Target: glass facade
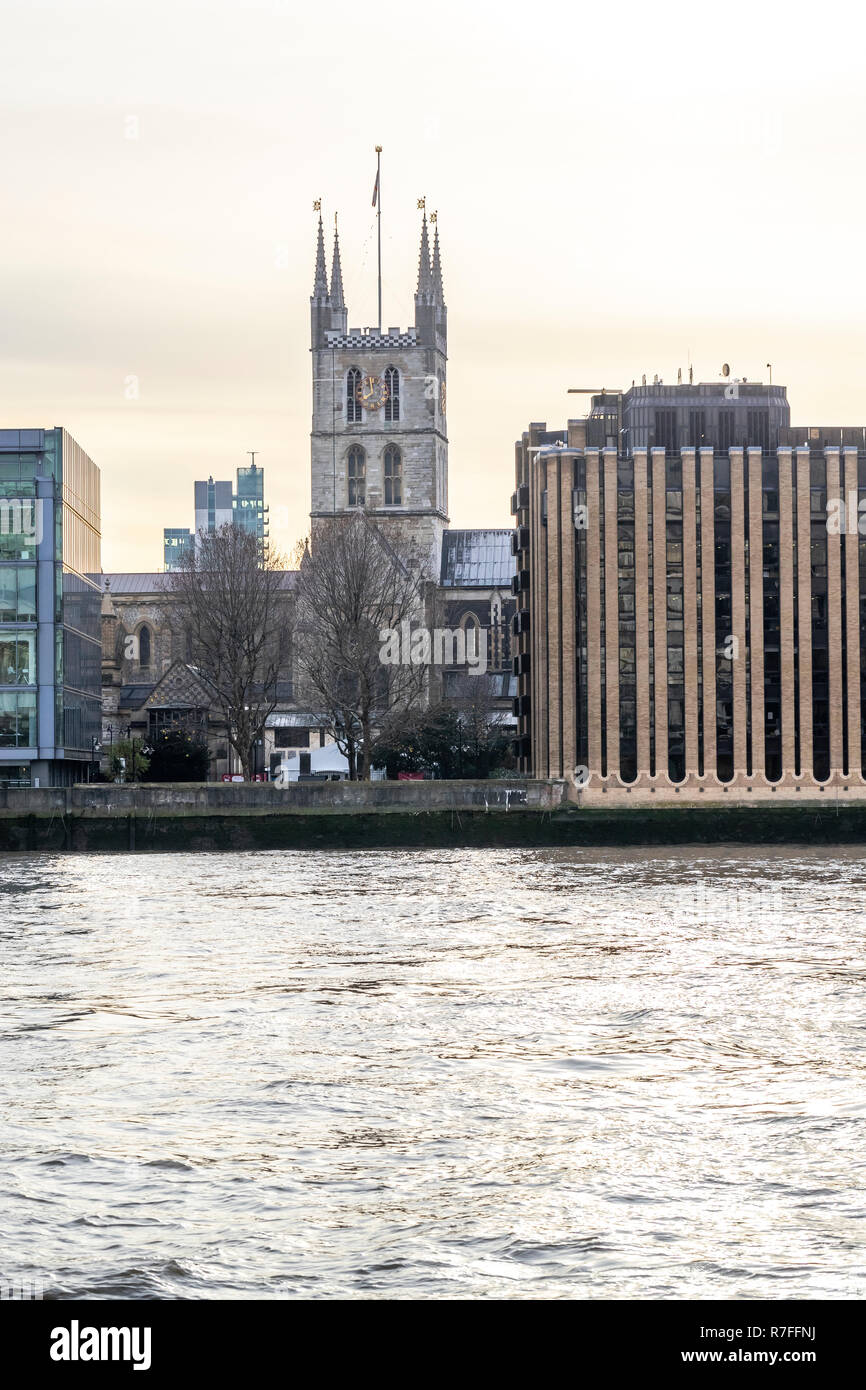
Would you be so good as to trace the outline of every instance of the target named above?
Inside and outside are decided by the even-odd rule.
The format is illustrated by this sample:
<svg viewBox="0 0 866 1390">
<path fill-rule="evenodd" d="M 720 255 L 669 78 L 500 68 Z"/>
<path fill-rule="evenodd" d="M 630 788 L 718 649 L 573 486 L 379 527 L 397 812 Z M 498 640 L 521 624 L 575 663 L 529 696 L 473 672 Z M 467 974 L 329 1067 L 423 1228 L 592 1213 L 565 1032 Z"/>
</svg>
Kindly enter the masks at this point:
<svg viewBox="0 0 866 1390">
<path fill-rule="evenodd" d="M 194 534 L 187 529 L 179 528 L 164 528 L 163 536 L 164 558 L 164 569 L 169 572 L 179 567 L 183 562 L 184 558 L 192 549 L 194 545 Z"/>
<path fill-rule="evenodd" d="M 89 770 L 100 729 L 101 700 L 100 479 L 97 467 L 65 430 L 0 430 L 0 781 L 5 785 L 56 785 L 84 779 Z"/>
<path fill-rule="evenodd" d="M 256 536 L 259 546 L 260 555 L 264 558 L 267 550 L 267 538 L 268 534 L 267 519 L 268 510 L 264 502 L 263 470 L 253 463 L 248 467 L 238 467 L 237 472 L 237 486 L 233 504 L 235 525 Z"/>
</svg>

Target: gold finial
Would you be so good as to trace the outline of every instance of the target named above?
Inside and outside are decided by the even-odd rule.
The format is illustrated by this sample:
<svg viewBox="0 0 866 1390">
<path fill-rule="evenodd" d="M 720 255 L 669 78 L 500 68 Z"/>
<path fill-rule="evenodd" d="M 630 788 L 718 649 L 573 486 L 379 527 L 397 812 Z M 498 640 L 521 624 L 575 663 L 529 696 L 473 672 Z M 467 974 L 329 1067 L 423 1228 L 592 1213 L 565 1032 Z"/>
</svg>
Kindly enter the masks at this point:
<svg viewBox="0 0 866 1390">
<path fill-rule="evenodd" d="M 437 219 L 437 212 L 433 211 L 428 218 L 431 223 L 436 223 Z"/>
<path fill-rule="evenodd" d="M 313 202 L 313 210 L 321 212 L 321 199 L 318 199 Z"/>
<path fill-rule="evenodd" d="M 376 145 L 375 148 L 375 152 L 378 154 L 382 152 L 382 148 L 384 148 L 380 145 Z"/>
<path fill-rule="evenodd" d="M 421 210 L 425 209 L 426 205 L 426 197 L 418 198 L 417 205 L 418 209 Z"/>
</svg>

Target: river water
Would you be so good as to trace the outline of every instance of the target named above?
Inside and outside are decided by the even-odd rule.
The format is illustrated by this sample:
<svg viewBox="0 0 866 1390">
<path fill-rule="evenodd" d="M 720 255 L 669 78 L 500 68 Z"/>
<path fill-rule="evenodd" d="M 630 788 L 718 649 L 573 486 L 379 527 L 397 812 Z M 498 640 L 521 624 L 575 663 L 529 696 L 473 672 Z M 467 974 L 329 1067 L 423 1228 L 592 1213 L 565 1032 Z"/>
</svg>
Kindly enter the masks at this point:
<svg viewBox="0 0 866 1390">
<path fill-rule="evenodd" d="M 337 1297 L 852 1298 L 864 1294 L 865 864 L 856 850 L 512 850 L 0 857 L 0 1280 L 42 1283 L 47 1298 Z"/>
</svg>

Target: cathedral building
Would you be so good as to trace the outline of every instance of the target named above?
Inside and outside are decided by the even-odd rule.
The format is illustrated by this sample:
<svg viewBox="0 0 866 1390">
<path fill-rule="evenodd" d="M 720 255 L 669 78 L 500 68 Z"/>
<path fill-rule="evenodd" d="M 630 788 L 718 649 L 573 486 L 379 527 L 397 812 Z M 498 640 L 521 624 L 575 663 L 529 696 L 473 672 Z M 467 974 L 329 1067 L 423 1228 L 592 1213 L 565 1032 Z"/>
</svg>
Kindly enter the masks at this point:
<svg viewBox="0 0 866 1390">
<path fill-rule="evenodd" d="M 414 322 L 407 327 L 349 327 L 338 235 L 335 229 L 329 282 L 322 222 L 319 218 L 311 311 L 311 340 L 313 411 L 311 441 L 311 525 L 313 546 L 317 528 L 330 519 L 362 508 L 383 528 L 394 528 L 415 544 L 434 587 L 435 608 L 442 626 L 477 630 L 484 635 L 492 697 L 500 718 L 512 719 L 511 620 L 515 605 L 510 585 L 514 567 L 510 528 L 458 530 L 449 527 L 447 407 L 447 316 L 438 223 L 434 221 L 432 243 L 426 211 L 422 215 L 417 283 L 414 298 Z M 443 694 L 457 687 L 460 671 L 437 672 Z"/>
<path fill-rule="evenodd" d="M 492 718 L 513 724 L 512 703 L 518 684 L 512 673 L 513 556 L 511 528 L 463 529 L 449 528 L 447 406 L 447 319 L 438 228 L 423 215 L 413 323 L 406 327 L 350 327 L 336 231 L 328 276 L 322 223 L 319 219 L 311 309 L 312 409 L 311 452 L 311 533 L 314 546 L 317 529 L 330 518 L 362 509 L 386 530 L 392 527 L 417 545 L 419 559 L 430 578 L 431 610 L 438 626 L 477 631 L 485 643 L 487 673 L 485 686 Z M 119 736 L 152 737 L 161 727 L 194 724 L 206 732 L 212 756 L 211 777 L 230 775 L 237 765 L 217 710 L 189 661 L 184 637 L 173 618 L 170 574 L 157 572 L 103 575 L 103 759 Z M 292 680 L 287 680 L 256 762 L 262 773 L 288 751 L 303 758 L 326 742 L 319 712 L 297 705 Z M 456 665 L 433 670 L 430 690 L 447 698 L 462 698 L 467 668 Z M 286 587 L 291 590 L 294 575 L 286 573 Z"/>
</svg>

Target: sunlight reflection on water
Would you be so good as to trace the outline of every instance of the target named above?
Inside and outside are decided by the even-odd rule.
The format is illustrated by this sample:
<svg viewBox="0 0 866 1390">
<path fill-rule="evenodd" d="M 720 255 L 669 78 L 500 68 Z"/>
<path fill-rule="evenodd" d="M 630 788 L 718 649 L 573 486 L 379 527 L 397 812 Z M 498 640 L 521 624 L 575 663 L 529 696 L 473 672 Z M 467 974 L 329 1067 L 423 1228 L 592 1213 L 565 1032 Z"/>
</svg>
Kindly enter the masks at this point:
<svg viewBox="0 0 866 1390">
<path fill-rule="evenodd" d="M 862 901 L 866 870 L 857 850 L 467 851 L 138 856 L 6 856 L 0 860 L 2 1211 L 3 1278 L 41 1277 L 53 1297 L 333 1297 L 853 1298 L 863 1293 L 864 974 Z"/>
</svg>

